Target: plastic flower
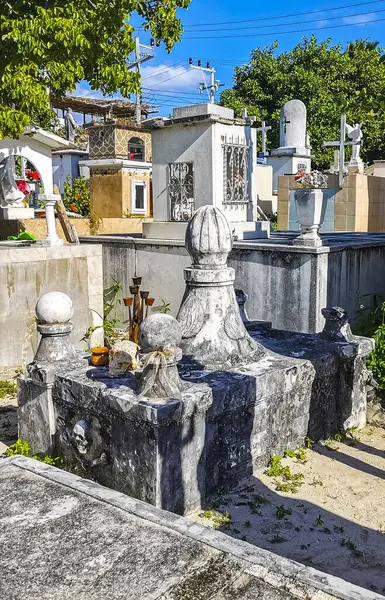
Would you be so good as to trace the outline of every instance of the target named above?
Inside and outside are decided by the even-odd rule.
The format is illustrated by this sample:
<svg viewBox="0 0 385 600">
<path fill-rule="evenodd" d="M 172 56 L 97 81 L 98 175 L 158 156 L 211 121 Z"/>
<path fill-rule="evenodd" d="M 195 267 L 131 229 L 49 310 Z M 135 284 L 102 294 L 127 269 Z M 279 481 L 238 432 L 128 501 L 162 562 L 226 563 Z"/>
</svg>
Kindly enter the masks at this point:
<svg viewBox="0 0 385 600">
<path fill-rule="evenodd" d="M 27 171 L 26 175 L 31 179 L 33 179 L 35 181 L 39 181 L 40 179 L 39 173 L 36 171 Z"/>
<path fill-rule="evenodd" d="M 27 181 L 21 180 L 16 180 L 16 185 L 17 183 L 18 188 L 23 194 L 28 195 L 31 193 L 31 189 Z"/>
</svg>

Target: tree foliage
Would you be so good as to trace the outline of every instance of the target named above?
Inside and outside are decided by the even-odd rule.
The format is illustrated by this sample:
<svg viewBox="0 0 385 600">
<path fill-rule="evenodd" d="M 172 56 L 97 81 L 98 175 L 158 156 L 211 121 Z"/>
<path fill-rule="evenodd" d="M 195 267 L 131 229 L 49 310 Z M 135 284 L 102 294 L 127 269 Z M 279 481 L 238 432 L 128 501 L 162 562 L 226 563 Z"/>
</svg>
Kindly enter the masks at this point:
<svg viewBox="0 0 385 600">
<path fill-rule="evenodd" d="M 143 18 L 144 28 L 150 32 L 156 43 L 164 43 L 169 52 L 182 35 L 182 23 L 177 17 L 177 8 L 188 8 L 189 0 L 0 0 L 0 138 L 19 134 L 30 121 L 45 126 L 54 118 L 50 106 L 50 98 L 63 96 L 67 92 L 73 92 L 77 83 L 84 79 L 89 82 L 91 89 L 100 90 L 106 95 L 120 93 L 124 98 L 137 91 L 140 86 L 138 74 L 127 69 L 128 58 L 135 46 L 133 35 L 134 28 L 130 24 L 130 16 L 135 12 Z"/>
<path fill-rule="evenodd" d="M 385 103 L 384 99 L 385 79 L 385 65 L 384 50 L 375 42 L 359 40 L 348 44 L 346 48 L 331 45 L 330 40 L 319 44 L 314 36 L 301 42 L 289 52 L 277 53 L 277 41 L 269 47 L 255 49 L 248 64 L 235 69 L 235 88 L 224 90 L 220 103 L 234 109 L 239 116 L 244 106 L 250 115 L 256 115 L 258 120 L 265 120 L 273 126 L 269 140 L 270 149 L 279 147 L 279 125 L 280 111 L 284 103 L 294 98 L 302 100 L 307 107 L 307 128 L 313 146 L 314 164 L 319 168 L 328 166 L 333 157 L 333 150 L 322 148 L 323 141 L 339 140 L 341 114 L 346 113 L 349 124 L 363 121 L 364 144 L 361 154 L 365 161 L 370 162 L 385 156 Z"/>
</svg>

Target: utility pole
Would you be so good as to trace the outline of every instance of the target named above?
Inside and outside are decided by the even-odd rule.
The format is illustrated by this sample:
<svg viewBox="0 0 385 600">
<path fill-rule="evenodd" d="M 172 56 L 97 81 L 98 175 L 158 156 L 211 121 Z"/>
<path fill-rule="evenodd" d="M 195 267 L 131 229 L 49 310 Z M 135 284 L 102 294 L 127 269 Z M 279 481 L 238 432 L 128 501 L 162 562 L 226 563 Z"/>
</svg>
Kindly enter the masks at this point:
<svg viewBox="0 0 385 600">
<path fill-rule="evenodd" d="M 155 40 L 151 39 L 150 46 L 146 45 L 140 43 L 140 38 L 136 36 L 135 41 L 135 61 L 128 63 L 127 68 L 130 69 L 136 68 L 138 74 L 140 75 L 140 65 L 145 62 L 154 58 L 155 58 L 154 51 L 154 41 Z M 138 92 L 136 95 L 136 104 L 135 119 L 137 124 L 140 124 L 142 119 L 141 110 L 141 94 Z"/>
<path fill-rule="evenodd" d="M 199 88 L 201 94 L 205 88 L 207 92 L 208 98 L 210 103 L 215 103 L 215 94 L 222 85 L 219 80 L 215 80 L 215 74 L 216 72 L 214 68 L 210 66 L 209 62 L 207 62 L 206 67 L 202 67 L 201 60 L 198 60 L 196 67 L 193 63 L 193 59 L 191 57 L 189 60 L 190 69 L 191 68 L 199 70 L 203 73 L 204 83 L 201 84 Z M 204 73 L 206 72 L 210 74 L 210 84 L 208 87 Z"/>
</svg>

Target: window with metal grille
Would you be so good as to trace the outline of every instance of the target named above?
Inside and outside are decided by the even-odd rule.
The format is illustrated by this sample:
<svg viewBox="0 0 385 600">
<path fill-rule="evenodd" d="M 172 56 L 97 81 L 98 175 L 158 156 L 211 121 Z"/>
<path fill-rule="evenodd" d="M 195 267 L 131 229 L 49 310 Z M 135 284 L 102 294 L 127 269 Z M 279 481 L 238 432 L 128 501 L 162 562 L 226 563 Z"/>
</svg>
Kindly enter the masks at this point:
<svg viewBox="0 0 385 600">
<path fill-rule="evenodd" d="M 168 192 L 170 207 L 170 219 L 173 221 L 188 221 L 193 215 L 195 210 L 194 187 L 194 167 L 193 162 L 177 162 L 168 164 Z"/>
<path fill-rule="evenodd" d="M 250 189 L 249 180 L 250 166 L 249 162 L 250 158 L 250 146 L 228 143 L 222 145 L 223 151 L 223 165 L 224 191 L 223 204 L 248 204 L 250 201 Z"/>
</svg>

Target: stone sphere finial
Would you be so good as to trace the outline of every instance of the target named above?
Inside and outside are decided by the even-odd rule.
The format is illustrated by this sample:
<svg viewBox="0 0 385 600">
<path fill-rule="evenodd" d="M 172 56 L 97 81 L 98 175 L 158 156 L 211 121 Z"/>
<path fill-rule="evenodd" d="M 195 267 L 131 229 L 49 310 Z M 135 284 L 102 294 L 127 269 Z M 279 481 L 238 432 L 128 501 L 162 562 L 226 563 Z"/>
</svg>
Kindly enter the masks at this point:
<svg viewBox="0 0 385 600">
<path fill-rule="evenodd" d="M 40 325 L 54 325 L 67 323 L 72 317 L 74 312 L 71 298 L 64 293 L 56 291 L 43 294 L 39 299 L 36 305 L 36 315 Z"/>
<path fill-rule="evenodd" d="M 186 233 L 186 247 L 193 260 L 193 265 L 202 268 L 218 268 L 226 265 L 228 255 L 232 248 L 232 233 L 228 222 L 225 216 L 218 208 L 208 205 L 198 209 L 192 218 L 189 222 Z"/>
<path fill-rule="evenodd" d="M 165 349 L 174 349 L 178 347 L 182 338 L 181 328 L 179 323 L 175 318 L 170 315 L 162 313 L 153 313 L 143 321 L 139 328 L 139 332 L 138 337 L 139 345 L 142 351 L 147 353 Z"/>
</svg>

